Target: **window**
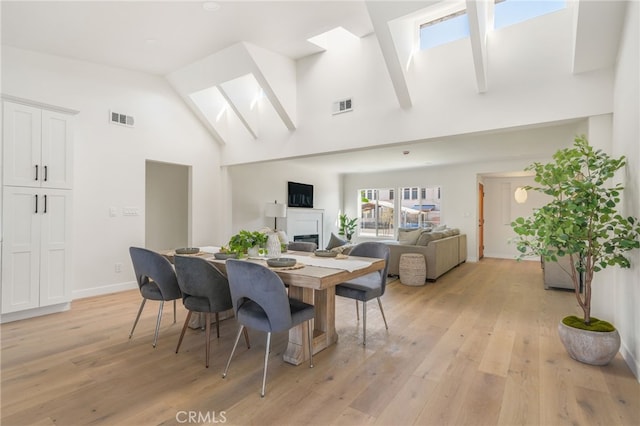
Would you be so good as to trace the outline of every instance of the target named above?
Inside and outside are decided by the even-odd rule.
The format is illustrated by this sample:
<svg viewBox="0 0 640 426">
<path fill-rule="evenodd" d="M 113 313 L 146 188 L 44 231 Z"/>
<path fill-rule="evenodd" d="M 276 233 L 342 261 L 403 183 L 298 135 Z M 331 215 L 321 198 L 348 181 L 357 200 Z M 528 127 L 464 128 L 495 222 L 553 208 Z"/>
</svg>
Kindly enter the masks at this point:
<svg viewBox="0 0 640 426">
<path fill-rule="evenodd" d="M 469 25 L 465 8 L 456 12 L 420 25 L 420 48 L 423 50 L 465 38 L 469 36 Z"/>
<path fill-rule="evenodd" d="M 500 0 L 495 3 L 494 25 L 496 29 L 501 28 L 563 9 L 566 7 L 565 1 L 550 0 L 542 1 L 520 0 Z"/>
<path fill-rule="evenodd" d="M 383 236 L 392 238 L 394 233 L 394 216 L 393 189 L 368 189 L 359 191 L 361 195 L 360 204 L 360 236 L 367 236 L 374 237 Z"/>
<path fill-rule="evenodd" d="M 380 237 L 393 238 L 397 227 L 408 228 L 423 228 L 430 227 L 440 224 L 440 207 L 441 203 L 440 194 L 440 187 L 403 187 L 399 189 L 403 199 L 394 202 L 394 195 L 397 190 L 388 188 L 376 189 L 363 189 L 359 191 L 360 197 L 360 212 L 359 235 L 369 237 Z M 399 205 L 400 209 L 399 215 L 395 215 Z"/>
<path fill-rule="evenodd" d="M 423 187 L 419 188 L 411 188 L 413 196 L 411 200 L 402 200 L 400 216 L 400 227 L 405 228 L 422 228 L 431 227 L 440 224 L 440 207 L 441 203 L 439 187 Z M 419 191 L 420 198 L 417 197 Z"/>
</svg>

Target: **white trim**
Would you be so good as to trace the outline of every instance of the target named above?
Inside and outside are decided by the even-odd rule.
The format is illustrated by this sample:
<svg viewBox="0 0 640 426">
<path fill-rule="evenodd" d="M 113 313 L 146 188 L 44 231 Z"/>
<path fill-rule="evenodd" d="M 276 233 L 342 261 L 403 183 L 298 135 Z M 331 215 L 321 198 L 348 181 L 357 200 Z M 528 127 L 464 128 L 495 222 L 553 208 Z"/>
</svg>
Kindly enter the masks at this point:
<svg viewBox="0 0 640 426">
<path fill-rule="evenodd" d="M 137 284 L 134 280 L 129 282 L 126 282 L 110 285 L 100 287 L 96 287 L 87 289 L 77 290 L 72 293 L 73 299 L 79 299 L 110 294 L 139 288 Z"/>
<path fill-rule="evenodd" d="M 0 323 L 4 323 L 16 321 L 50 314 L 63 312 L 70 309 L 70 301 L 65 303 L 59 304 L 14 312 L 4 314 L 0 315 Z"/>
<path fill-rule="evenodd" d="M 639 377 L 640 369 L 640 360 L 635 359 L 632 352 L 628 349 L 626 345 L 624 340 L 622 340 L 620 349 L 619 351 L 624 360 L 640 384 L 640 375 Z"/>
<path fill-rule="evenodd" d="M 77 115 L 80 111 L 72 109 L 49 104 L 22 98 L 2 93 L 0 96 L 1 99 L 4 100 L 29 106 L 50 110 L 66 114 Z"/>
</svg>

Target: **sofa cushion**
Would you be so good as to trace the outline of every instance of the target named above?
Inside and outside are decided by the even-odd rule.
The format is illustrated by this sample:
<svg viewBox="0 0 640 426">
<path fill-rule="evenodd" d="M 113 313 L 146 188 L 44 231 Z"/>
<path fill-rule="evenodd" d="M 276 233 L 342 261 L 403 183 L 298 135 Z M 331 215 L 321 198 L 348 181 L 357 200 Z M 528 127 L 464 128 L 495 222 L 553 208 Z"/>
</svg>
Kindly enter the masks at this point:
<svg viewBox="0 0 640 426">
<path fill-rule="evenodd" d="M 331 233 L 331 236 L 328 245 L 326 246 L 326 250 L 330 250 L 336 247 L 339 247 L 344 245 L 348 242 L 337 237 L 334 233 Z"/>
<path fill-rule="evenodd" d="M 418 239 L 416 243 L 416 245 L 424 246 L 428 245 L 431 241 L 437 240 L 443 238 L 443 237 L 442 233 L 435 232 L 423 232 Z"/>
<path fill-rule="evenodd" d="M 407 245 L 415 245 L 422 231 L 421 229 L 417 229 L 411 231 L 399 232 L 398 236 L 398 240 L 400 244 Z"/>
</svg>

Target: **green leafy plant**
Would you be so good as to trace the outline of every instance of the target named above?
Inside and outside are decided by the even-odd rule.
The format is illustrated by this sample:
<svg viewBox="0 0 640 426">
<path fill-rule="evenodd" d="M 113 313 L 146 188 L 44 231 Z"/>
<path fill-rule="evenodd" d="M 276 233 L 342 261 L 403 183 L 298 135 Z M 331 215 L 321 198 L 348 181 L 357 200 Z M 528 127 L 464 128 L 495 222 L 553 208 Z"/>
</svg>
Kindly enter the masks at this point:
<svg viewBox="0 0 640 426">
<path fill-rule="evenodd" d="M 267 243 L 267 235 L 258 231 L 250 231 L 242 230 L 237 234 L 233 235 L 230 239 L 227 245 L 230 252 L 234 252 L 239 255 L 246 254 L 249 249 L 255 246 L 262 247 Z"/>
<path fill-rule="evenodd" d="M 518 217 L 511 225 L 517 235 L 515 240 L 519 253 L 518 259 L 532 255 L 541 256 L 547 261 L 557 261 L 559 257 L 569 256 L 571 267 L 567 273 L 571 275 L 577 300 L 583 311 L 583 323 L 588 327 L 592 321 L 591 313 L 592 281 L 595 273 L 610 266 L 630 267 L 630 263 L 624 253 L 640 247 L 640 226 L 637 218 L 622 216 L 616 212 L 623 186 L 619 183 L 610 185 L 609 180 L 613 178 L 616 171 L 625 166 L 625 156 L 615 159 L 600 150 L 593 150 L 584 135 L 575 137 L 574 147 L 560 150 L 553 155 L 553 162 L 547 164 L 535 163 L 526 168 L 535 172 L 535 182 L 540 186 L 529 186 L 524 189 L 539 191 L 552 197 L 552 201 L 533 212 L 532 216 L 526 218 Z M 584 278 L 584 289 L 580 291 L 580 273 Z"/>
<path fill-rule="evenodd" d="M 358 218 L 350 218 L 345 214 L 341 214 L 339 217 L 339 230 L 338 234 L 343 236 L 349 241 L 350 241 L 357 227 Z"/>
</svg>

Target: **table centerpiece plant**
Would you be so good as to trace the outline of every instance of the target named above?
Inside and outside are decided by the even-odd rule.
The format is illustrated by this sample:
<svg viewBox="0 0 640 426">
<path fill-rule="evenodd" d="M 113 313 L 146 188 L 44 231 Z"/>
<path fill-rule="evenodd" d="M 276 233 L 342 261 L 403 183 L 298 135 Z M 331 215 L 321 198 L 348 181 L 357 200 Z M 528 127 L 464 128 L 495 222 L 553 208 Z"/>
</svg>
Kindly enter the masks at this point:
<svg viewBox="0 0 640 426">
<path fill-rule="evenodd" d="M 640 227 L 637 217 L 624 217 L 616 210 L 624 187 L 620 183 L 610 184 L 616 172 L 626 165 L 625 157 L 612 158 L 601 150 L 593 150 L 585 136 L 576 136 L 573 147 L 557 151 L 553 156 L 553 161 L 547 164 L 535 163 L 525 169 L 535 171 L 535 182 L 540 186 L 526 186 L 525 190 L 534 190 L 551 196 L 551 201 L 526 218 L 520 217 L 510 224 L 517 235 L 515 239 L 520 259 L 532 255 L 540 256 L 547 262 L 556 262 L 560 257 L 569 256 L 570 269 L 565 271 L 571 276 L 577 301 L 582 311 L 582 318 L 575 316 L 565 317 L 559 324 L 560 337 L 571 357 L 579 361 L 596 365 L 605 365 L 616 355 L 620 345 L 619 335 L 614 326 L 591 316 L 592 284 L 594 274 L 610 266 L 630 267 L 630 262 L 624 253 L 640 247 Z M 598 353 L 598 349 L 609 350 L 607 354 Z"/>
<path fill-rule="evenodd" d="M 264 248 L 267 241 L 267 234 L 257 231 L 250 231 L 242 230 L 231 237 L 227 245 L 226 250 L 229 252 L 237 253 L 238 257 L 246 256 L 253 248 L 259 249 L 260 247 Z"/>
</svg>

